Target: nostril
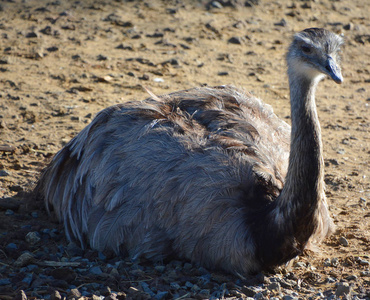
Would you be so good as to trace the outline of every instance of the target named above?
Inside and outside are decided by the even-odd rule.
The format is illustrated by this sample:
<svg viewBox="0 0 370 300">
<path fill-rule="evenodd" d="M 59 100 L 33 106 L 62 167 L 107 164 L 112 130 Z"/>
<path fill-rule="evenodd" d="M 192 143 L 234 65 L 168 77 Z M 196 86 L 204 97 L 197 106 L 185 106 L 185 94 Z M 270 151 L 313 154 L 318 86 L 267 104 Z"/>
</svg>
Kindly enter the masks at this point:
<svg viewBox="0 0 370 300">
<path fill-rule="evenodd" d="M 331 69 L 329 65 L 328 65 L 324 68 L 329 72 L 331 71 Z"/>
</svg>

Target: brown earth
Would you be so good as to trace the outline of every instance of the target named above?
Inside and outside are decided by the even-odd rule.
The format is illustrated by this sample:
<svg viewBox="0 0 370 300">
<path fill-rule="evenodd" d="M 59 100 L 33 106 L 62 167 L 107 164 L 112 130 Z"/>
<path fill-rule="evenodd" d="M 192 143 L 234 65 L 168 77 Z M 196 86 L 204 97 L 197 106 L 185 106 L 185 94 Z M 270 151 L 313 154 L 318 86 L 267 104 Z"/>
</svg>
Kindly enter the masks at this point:
<svg viewBox="0 0 370 300">
<path fill-rule="evenodd" d="M 52 155 L 89 123 L 97 112 L 108 106 L 130 100 L 148 98 L 145 87 L 158 94 L 205 85 L 232 84 L 246 89 L 273 106 L 276 114 L 289 122 L 289 105 L 286 70 L 284 55 L 293 33 L 308 27 L 322 27 L 345 35 L 346 45 L 343 50 L 343 67 L 344 83 L 339 86 L 327 79 L 320 83 L 317 94 L 317 106 L 322 127 L 327 191 L 331 212 L 337 226 L 337 232 L 324 242 L 319 253 L 308 253 L 298 259 L 306 264 L 286 267 L 282 272 L 293 272 L 298 281 L 304 282 L 317 291 L 336 290 L 336 283 L 342 280 L 350 283 L 354 295 L 370 297 L 370 166 L 369 132 L 370 78 L 370 2 L 361 0 L 277 1 L 264 1 L 252 6 L 237 5 L 238 1 L 218 2 L 225 4 L 223 8 L 210 7 L 198 1 L 70 1 L 9 0 L 0 3 L 0 195 L 1 199 L 0 212 L 0 265 L 12 266 L 14 260 L 5 249 L 6 244 L 25 238 L 25 225 L 38 223 L 39 229 L 56 227 L 48 219 L 40 204 L 30 201 L 26 194 L 33 186 L 40 172 Z M 36 220 L 29 214 L 37 210 L 40 216 Z M 335 278 L 335 282 L 327 281 L 328 277 Z"/>
</svg>

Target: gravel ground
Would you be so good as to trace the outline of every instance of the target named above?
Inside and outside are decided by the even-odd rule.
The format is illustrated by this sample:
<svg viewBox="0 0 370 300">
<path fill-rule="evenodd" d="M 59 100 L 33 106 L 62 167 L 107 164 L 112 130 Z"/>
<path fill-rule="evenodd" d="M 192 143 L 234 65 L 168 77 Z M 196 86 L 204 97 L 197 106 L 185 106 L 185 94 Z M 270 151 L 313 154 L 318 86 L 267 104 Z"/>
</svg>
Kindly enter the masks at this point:
<svg viewBox="0 0 370 300">
<path fill-rule="evenodd" d="M 369 2 L 360 0 L 283 1 L 180 1 L 88 1 L 8 0 L 0 3 L 0 299 L 293 299 L 370 299 L 370 236 L 369 129 L 370 35 Z M 108 106 L 128 100 L 146 98 L 145 86 L 157 94 L 203 85 L 232 84 L 243 87 L 271 104 L 277 114 L 289 122 L 289 104 L 284 55 L 292 34 L 307 27 L 323 27 L 344 34 L 346 39 L 343 62 L 344 83 L 339 88 L 325 79 L 319 86 L 317 104 L 322 127 L 325 156 L 327 195 L 337 230 L 335 234 L 325 241 L 318 252 L 307 252 L 289 264 L 273 271 L 248 278 L 239 278 L 205 269 L 186 261 L 170 260 L 159 263 L 131 260 L 87 249 L 83 250 L 65 240 L 64 230 L 45 210 L 42 203 L 32 198 L 30 192 L 41 170 L 56 152 L 89 122 L 98 111 Z"/>
</svg>

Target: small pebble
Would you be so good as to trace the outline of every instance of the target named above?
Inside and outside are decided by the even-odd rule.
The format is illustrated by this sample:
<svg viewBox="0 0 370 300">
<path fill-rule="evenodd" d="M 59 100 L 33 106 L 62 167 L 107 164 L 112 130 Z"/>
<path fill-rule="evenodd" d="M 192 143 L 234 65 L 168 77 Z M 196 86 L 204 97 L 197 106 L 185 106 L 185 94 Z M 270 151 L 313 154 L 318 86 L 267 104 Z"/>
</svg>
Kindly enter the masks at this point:
<svg viewBox="0 0 370 300">
<path fill-rule="evenodd" d="M 350 294 L 351 292 L 351 288 L 349 284 L 345 282 L 340 282 L 337 287 L 335 294 L 338 297 L 342 296 L 346 296 Z"/>
<path fill-rule="evenodd" d="M 159 291 L 158 292 L 154 297 L 155 300 L 159 300 L 166 299 L 168 296 L 169 292 L 167 291 L 162 291 L 164 292 Z"/>
<path fill-rule="evenodd" d="M 101 275 L 103 272 L 99 266 L 95 266 L 91 268 L 90 267 L 89 272 L 92 274 L 97 275 Z"/>
<path fill-rule="evenodd" d="M 294 266 L 294 267 L 299 268 L 305 268 L 306 266 L 307 265 L 303 262 L 296 262 Z"/>
<path fill-rule="evenodd" d="M 349 245 L 348 240 L 344 237 L 343 236 L 339 238 L 339 243 L 345 247 L 347 247 Z"/>
<path fill-rule="evenodd" d="M 11 250 L 13 250 L 18 249 L 17 245 L 14 243 L 9 243 L 6 247 L 6 249 Z"/>
<path fill-rule="evenodd" d="M 346 280 L 350 281 L 353 280 L 354 280 L 354 281 L 358 279 L 359 278 L 355 275 L 351 275 L 347 277 L 346 276 Z"/>
<path fill-rule="evenodd" d="M 0 177 L 5 177 L 11 175 L 9 172 L 3 169 L 4 170 L 0 170 Z"/>
<path fill-rule="evenodd" d="M 25 239 L 26 241 L 27 242 L 32 245 L 33 245 L 37 243 L 41 240 L 40 236 L 38 232 L 30 232 L 26 235 Z"/>
<path fill-rule="evenodd" d="M 22 254 L 21 254 L 14 263 L 15 266 L 18 267 L 23 267 L 33 262 L 34 261 L 34 257 L 31 253 L 27 252 L 26 252 Z"/>
<path fill-rule="evenodd" d="M 278 282 L 274 282 L 270 284 L 269 284 L 267 288 L 269 289 L 267 290 L 274 291 L 280 291 L 281 288 L 279 283 Z"/>
<path fill-rule="evenodd" d="M 9 278 L 2 278 L 4 279 L 0 279 L 0 286 L 8 285 L 12 283 L 11 282 Z"/>
<path fill-rule="evenodd" d="M 5 215 L 10 216 L 15 214 L 13 210 L 9 209 L 8 208 L 5 212 Z"/>
<path fill-rule="evenodd" d="M 370 265 L 369 261 L 362 259 L 360 259 L 359 262 L 359 264 L 365 266 L 369 266 Z"/>
<path fill-rule="evenodd" d="M 23 290 L 19 290 L 21 291 L 17 292 L 16 297 L 15 295 L 14 300 L 27 300 L 27 296 L 25 292 Z"/>
</svg>

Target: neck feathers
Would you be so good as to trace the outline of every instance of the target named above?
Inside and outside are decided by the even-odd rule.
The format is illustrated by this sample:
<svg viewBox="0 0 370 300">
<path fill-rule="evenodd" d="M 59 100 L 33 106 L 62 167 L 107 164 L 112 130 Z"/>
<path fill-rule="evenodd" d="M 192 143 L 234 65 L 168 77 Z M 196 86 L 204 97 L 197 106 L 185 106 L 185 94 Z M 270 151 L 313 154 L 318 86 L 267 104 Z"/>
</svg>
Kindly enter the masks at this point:
<svg viewBox="0 0 370 300">
<path fill-rule="evenodd" d="M 327 209 L 324 196 L 323 175 L 323 166 L 321 132 L 315 104 L 315 91 L 319 78 L 312 80 L 300 80 L 296 77 L 290 76 L 291 99 L 292 121 L 291 144 L 288 171 L 284 187 L 279 197 L 269 206 L 260 220 L 263 224 L 263 231 L 259 231 L 256 238 L 262 262 L 265 266 L 277 265 L 286 262 L 298 255 L 303 251 L 311 237 L 321 226 L 320 222 L 321 210 Z"/>
</svg>

